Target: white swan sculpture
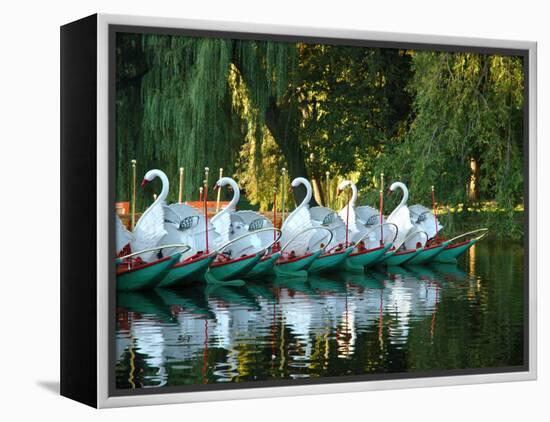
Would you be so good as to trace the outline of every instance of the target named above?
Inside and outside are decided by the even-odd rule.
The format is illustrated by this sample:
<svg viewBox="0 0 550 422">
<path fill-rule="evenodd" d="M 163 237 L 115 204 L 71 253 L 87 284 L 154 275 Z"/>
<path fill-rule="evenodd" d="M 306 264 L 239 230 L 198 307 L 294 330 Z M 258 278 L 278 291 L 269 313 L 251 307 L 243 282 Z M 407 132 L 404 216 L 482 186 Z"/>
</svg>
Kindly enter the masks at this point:
<svg viewBox="0 0 550 422">
<path fill-rule="evenodd" d="M 380 246 L 380 241 L 383 235 L 385 244 L 389 242 L 395 237 L 395 231 L 393 226 L 383 226 L 382 230 L 372 230 L 373 227 L 380 224 L 380 211 L 373 207 L 367 205 L 357 207 L 355 206 L 358 196 L 357 186 L 351 180 L 344 180 L 338 184 L 337 193 L 339 194 L 345 190 L 345 188 L 350 187 L 352 194 L 350 200 L 338 213 L 344 222 L 348 221 L 349 237 L 351 242 L 357 242 L 362 239 L 367 249 L 375 248 Z M 382 216 L 382 224 L 386 223 L 386 219 Z M 369 233 L 366 239 L 367 232 Z"/>
<path fill-rule="evenodd" d="M 264 216 L 254 211 L 249 210 L 237 211 L 236 208 L 240 198 L 240 189 L 236 181 L 229 177 L 222 177 L 215 183 L 215 190 L 227 185 L 233 189 L 233 196 L 229 204 L 214 216 L 212 217 L 211 222 L 219 236 L 217 240 L 214 244 L 218 248 L 232 240 L 257 230 L 270 228 L 274 227 L 271 221 Z M 222 252 L 229 254 L 231 258 L 237 258 L 246 255 L 258 253 L 273 243 L 274 239 L 272 231 L 263 231 L 246 237 L 233 243 L 226 249 Z"/>
<path fill-rule="evenodd" d="M 130 243 L 134 241 L 135 237 L 124 225 L 120 219 L 117 214 L 115 221 L 116 227 L 115 229 L 116 251 L 118 257 L 123 251 Z M 130 251 L 125 251 L 124 255 L 130 253 Z"/>
<path fill-rule="evenodd" d="M 346 240 L 346 226 L 342 218 L 333 210 L 322 206 L 317 206 L 309 208 L 313 227 L 325 227 L 332 231 L 333 236 L 329 244 L 324 246 L 328 251 L 340 245 L 345 246 Z M 314 249 L 320 247 L 327 239 L 327 233 L 319 231 L 320 232 L 314 232 L 310 244 L 310 248 Z M 308 180 L 304 179 L 306 183 L 306 187 L 311 193 L 312 189 L 310 182 Z M 348 241 L 350 241 L 348 236 Z"/>
<path fill-rule="evenodd" d="M 322 226 L 322 222 L 314 220 L 310 212 L 309 203 L 312 197 L 312 187 L 308 180 L 302 177 L 297 177 L 292 181 L 291 186 L 295 188 L 302 184 L 306 189 L 306 194 L 304 198 L 294 211 L 290 213 L 283 223 L 281 230 L 282 231 L 280 243 L 287 251 L 292 252 L 296 256 L 305 255 L 311 251 L 315 251 L 321 248 L 323 243 L 327 241 L 327 234 L 326 230 L 305 230 Z M 319 211 L 319 216 L 323 213 Z"/>
<path fill-rule="evenodd" d="M 444 227 L 435 216 L 430 209 L 420 204 L 416 204 L 409 207 L 411 217 L 411 221 L 414 226 L 417 230 L 425 232 L 428 236 L 429 240 L 430 239 L 434 238 Z"/>
<path fill-rule="evenodd" d="M 162 183 L 162 190 L 152 205 L 142 214 L 135 227 L 132 233 L 128 232 L 119 220 L 120 226 L 117 222 L 116 241 L 117 249 L 122 245 L 130 244 L 131 251 L 136 252 L 156 247 L 160 241 L 167 233 L 164 227 L 164 217 L 163 204 L 168 194 L 169 186 L 169 182 L 165 173 L 157 169 L 153 169 L 146 173 L 142 182 L 142 187 L 156 178 L 160 178 Z M 156 251 L 149 251 L 138 255 L 141 259 L 147 262 L 152 260 L 158 252 Z"/>
<path fill-rule="evenodd" d="M 191 248 L 181 256 L 180 262 L 193 255 L 206 252 L 206 227 L 204 215 L 194 208 L 184 204 L 175 203 L 163 206 L 165 218 L 165 229 L 167 233 L 162 240 L 162 244 L 183 244 L 187 245 Z M 208 220 L 208 238 L 209 248 L 217 243 L 219 235 L 217 234 L 213 225 Z M 171 253 L 167 249 L 166 253 Z"/>
<path fill-rule="evenodd" d="M 407 202 L 409 194 L 408 189 L 404 183 L 400 182 L 394 182 L 390 187 L 390 191 L 394 191 L 397 189 L 401 189 L 404 194 L 400 203 L 387 218 L 387 222 L 395 224 L 398 228 L 398 233 L 394 243 L 395 248 L 399 250 L 399 246 L 403 246 L 407 249 L 416 249 L 419 245 L 424 247 L 427 241 L 426 236 L 422 233 L 418 233 L 418 235 L 410 235 L 414 232 L 418 231 L 412 223 L 409 209 L 407 205 Z"/>
</svg>

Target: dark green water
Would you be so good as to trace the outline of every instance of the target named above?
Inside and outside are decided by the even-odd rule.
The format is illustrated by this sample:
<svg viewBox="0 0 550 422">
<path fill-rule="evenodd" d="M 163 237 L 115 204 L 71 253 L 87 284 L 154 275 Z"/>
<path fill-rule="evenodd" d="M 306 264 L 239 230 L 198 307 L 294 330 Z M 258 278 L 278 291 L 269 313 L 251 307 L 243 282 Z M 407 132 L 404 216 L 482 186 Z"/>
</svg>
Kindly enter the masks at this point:
<svg viewBox="0 0 550 422">
<path fill-rule="evenodd" d="M 502 242 L 483 240 L 464 255 L 457 265 L 433 264 L 428 266 L 379 268 L 361 275 L 343 273 L 310 277 L 306 280 L 275 279 L 247 283 L 245 287 L 211 289 L 201 285 L 175 290 L 163 289 L 142 293 L 117 293 L 116 378 L 117 389 L 303 378 L 384 373 L 423 372 L 432 370 L 505 367 L 523 365 L 523 249 L 520 242 Z"/>
</svg>

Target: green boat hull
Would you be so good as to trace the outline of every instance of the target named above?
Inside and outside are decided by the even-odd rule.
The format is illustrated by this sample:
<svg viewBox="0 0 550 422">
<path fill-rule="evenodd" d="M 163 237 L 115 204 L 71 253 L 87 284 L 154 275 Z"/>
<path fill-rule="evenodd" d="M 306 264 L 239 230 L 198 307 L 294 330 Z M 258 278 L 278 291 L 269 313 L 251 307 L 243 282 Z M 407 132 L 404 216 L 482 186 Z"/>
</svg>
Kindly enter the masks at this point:
<svg viewBox="0 0 550 422">
<path fill-rule="evenodd" d="M 448 246 L 439 254 L 435 257 L 434 262 L 447 263 L 456 263 L 458 257 L 471 247 L 471 246 L 477 242 L 477 239 L 473 239 L 469 241 L 469 242 L 455 246 Z"/>
<path fill-rule="evenodd" d="M 177 254 L 160 260 L 117 275 L 117 290 L 122 291 L 132 291 L 150 289 L 156 287 L 169 270 L 180 258 L 181 254 L 177 252 Z"/>
<path fill-rule="evenodd" d="M 389 244 L 375 249 L 371 249 L 366 251 L 355 253 L 350 254 L 342 263 L 340 267 L 344 270 L 352 272 L 364 272 L 364 269 L 377 263 L 384 255 L 389 248 L 391 248 L 392 244 Z"/>
<path fill-rule="evenodd" d="M 399 252 L 397 253 L 393 252 L 383 259 L 385 260 L 379 261 L 388 266 L 396 266 L 401 265 L 409 261 L 421 253 L 424 249 L 416 249 L 418 250 L 411 251 Z"/>
<path fill-rule="evenodd" d="M 241 278 L 251 271 L 262 258 L 262 253 L 258 253 L 219 264 L 211 264 L 207 274 L 207 281 L 212 281 L 212 278 L 219 281 L 226 281 Z"/>
<path fill-rule="evenodd" d="M 334 253 L 329 253 L 321 255 L 311 265 L 308 269 L 308 273 L 317 273 L 325 271 L 332 271 L 337 269 L 340 265 L 353 251 L 354 247 L 350 247 L 346 249 L 346 250 Z"/>
<path fill-rule="evenodd" d="M 280 255 L 280 252 L 271 254 L 268 258 L 262 259 L 257 263 L 251 271 L 246 274 L 246 278 L 254 278 L 272 273 L 273 272 L 273 268 L 276 262 Z"/>
<path fill-rule="evenodd" d="M 275 265 L 274 270 L 277 275 L 289 275 L 307 271 L 312 264 L 324 251 L 320 250 L 316 252 L 309 255 L 288 261 L 279 262 Z"/>
<path fill-rule="evenodd" d="M 195 281 L 199 281 L 203 280 L 204 273 L 207 271 L 209 266 L 215 258 L 215 255 L 210 256 L 206 255 L 189 262 L 183 262 L 177 263 L 171 268 L 169 270 L 166 276 L 162 279 L 158 285 L 160 287 L 172 287 L 185 285 Z"/>
<path fill-rule="evenodd" d="M 426 263 L 432 260 L 444 250 L 450 242 L 445 242 L 439 245 L 431 247 L 425 248 L 417 255 L 407 262 L 407 264 L 415 265 L 422 264 Z"/>
</svg>

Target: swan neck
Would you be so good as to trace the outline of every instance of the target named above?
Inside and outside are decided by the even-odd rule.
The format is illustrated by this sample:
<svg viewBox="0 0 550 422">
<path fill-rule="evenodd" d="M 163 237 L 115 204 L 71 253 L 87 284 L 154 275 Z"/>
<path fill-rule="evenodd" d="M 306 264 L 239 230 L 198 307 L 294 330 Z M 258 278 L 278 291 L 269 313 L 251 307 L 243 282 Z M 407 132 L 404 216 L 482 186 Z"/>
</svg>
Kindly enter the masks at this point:
<svg viewBox="0 0 550 422">
<path fill-rule="evenodd" d="M 312 188 L 310 183 L 305 178 L 301 178 L 300 177 L 299 182 L 305 186 L 306 190 L 306 194 L 304 198 L 300 204 L 297 208 L 307 207 L 309 204 L 311 200 L 312 196 Z"/>
<path fill-rule="evenodd" d="M 233 190 L 233 196 L 230 202 L 226 208 L 224 208 L 228 211 L 226 212 L 235 211 L 240 198 L 240 189 L 237 183 L 232 179 L 231 178 L 228 182 L 228 183 L 231 187 Z"/>
<path fill-rule="evenodd" d="M 399 186 L 403 192 L 403 196 L 399 206 L 401 207 L 406 205 L 408 200 L 409 193 L 407 188 L 404 184 L 400 184 Z"/>
<path fill-rule="evenodd" d="M 352 195 L 350 200 L 348 204 L 348 206 L 353 207 L 355 207 L 356 202 L 358 197 L 358 193 L 356 185 L 353 182 L 350 186 L 350 187 L 352 191 Z"/>
<path fill-rule="evenodd" d="M 163 203 L 168 196 L 169 188 L 169 181 L 166 175 L 162 172 L 155 172 L 155 176 L 160 178 L 162 184 L 162 188 L 160 193 L 157 197 L 153 204 L 149 206 L 143 214 L 142 218 L 148 214 L 154 207 Z"/>
</svg>

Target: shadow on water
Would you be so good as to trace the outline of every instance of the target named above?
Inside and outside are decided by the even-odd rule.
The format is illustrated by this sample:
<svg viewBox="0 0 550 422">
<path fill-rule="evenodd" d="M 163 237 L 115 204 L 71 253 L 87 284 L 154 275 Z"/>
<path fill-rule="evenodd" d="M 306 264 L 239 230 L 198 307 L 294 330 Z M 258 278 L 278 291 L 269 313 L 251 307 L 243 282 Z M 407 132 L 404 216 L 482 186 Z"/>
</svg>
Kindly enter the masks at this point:
<svg viewBox="0 0 550 422">
<path fill-rule="evenodd" d="M 139 293 L 118 293 L 117 298 L 117 385 L 122 388 L 334 376 L 350 374 L 364 374 L 521 365 L 523 357 L 523 264 L 521 243 L 510 245 L 487 241 L 479 244 L 455 264 L 406 265 L 401 267 L 379 267 L 361 274 L 342 272 L 293 278 L 282 276 L 249 281 L 244 286 L 234 287 L 199 284 L 177 289 L 162 289 Z"/>
</svg>

